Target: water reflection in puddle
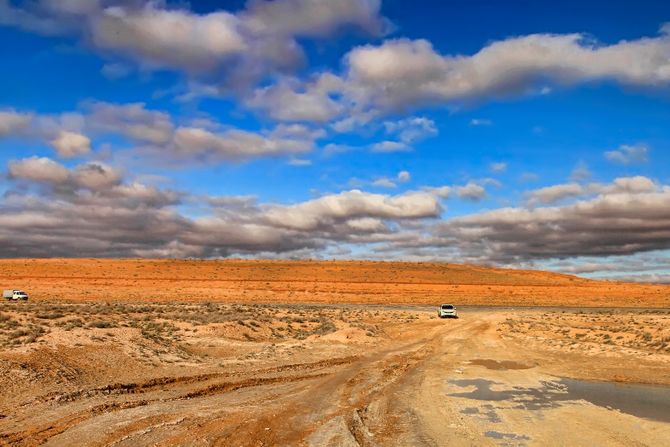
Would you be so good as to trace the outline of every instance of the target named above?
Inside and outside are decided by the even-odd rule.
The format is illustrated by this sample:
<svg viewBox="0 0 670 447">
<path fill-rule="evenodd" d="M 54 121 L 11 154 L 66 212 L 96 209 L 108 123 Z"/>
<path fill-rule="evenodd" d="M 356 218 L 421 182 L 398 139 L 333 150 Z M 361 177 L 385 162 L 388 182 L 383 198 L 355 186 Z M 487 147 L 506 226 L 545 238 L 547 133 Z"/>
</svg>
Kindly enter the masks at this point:
<svg viewBox="0 0 670 447">
<path fill-rule="evenodd" d="M 451 393 L 450 396 L 459 397 L 483 401 L 506 401 L 512 403 L 514 409 L 538 410 L 558 407 L 567 401 L 585 400 L 597 406 L 617 409 L 623 412 L 639 417 L 665 422 L 670 422 L 670 388 L 657 386 L 621 384 L 604 382 L 590 382 L 571 379 L 563 379 L 555 381 L 542 381 L 540 387 L 526 387 L 514 386 L 506 388 L 504 384 L 484 379 L 461 379 L 448 382 L 461 387 L 476 387 L 471 391 L 456 393 Z"/>
<path fill-rule="evenodd" d="M 625 413 L 662 422 L 670 422 L 670 387 L 632 384 L 625 384 L 602 382 L 592 382 L 569 379 L 563 379 L 559 382 L 566 385 L 570 396 L 574 399 L 583 399 L 599 406 L 615 408 Z"/>
<path fill-rule="evenodd" d="M 531 440 L 528 436 L 511 433 L 506 433 L 495 431 L 485 431 L 485 436 L 490 438 L 502 440 L 509 440 L 520 441 Z"/>
<path fill-rule="evenodd" d="M 536 388 L 528 388 L 515 386 L 509 389 L 494 390 L 490 388 L 494 385 L 500 388 L 501 384 L 490 380 L 482 379 L 465 379 L 461 380 L 453 380 L 449 382 L 461 387 L 475 386 L 475 390 L 467 392 L 449 394 L 450 396 L 467 398 L 484 401 L 509 401 L 515 404 L 514 408 L 534 410 L 557 407 L 561 400 L 573 400 L 567 397 L 567 393 L 565 387 L 553 382 L 542 382 L 542 387 Z"/>
</svg>

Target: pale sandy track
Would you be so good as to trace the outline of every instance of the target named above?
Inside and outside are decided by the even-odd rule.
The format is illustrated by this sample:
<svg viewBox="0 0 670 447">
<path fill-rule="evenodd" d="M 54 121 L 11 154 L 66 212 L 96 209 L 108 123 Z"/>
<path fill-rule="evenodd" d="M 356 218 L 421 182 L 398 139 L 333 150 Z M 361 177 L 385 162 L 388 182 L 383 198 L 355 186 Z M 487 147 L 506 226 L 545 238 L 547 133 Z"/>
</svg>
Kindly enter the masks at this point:
<svg viewBox="0 0 670 447">
<path fill-rule="evenodd" d="M 611 410 L 582 401 L 569 401 L 532 408 L 536 401 L 513 400 L 484 401 L 449 395 L 473 389 L 453 384 L 453 380 L 485 379 L 496 383 L 491 389 L 537 388 L 543 382 L 555 380 L 565 366 L 542 354 L 503 336 L 496 329 L 502 315 L 491 312 L 470 312 L 458 320 L 424 320 L 405 330 L 398 325 L 387 339 L 368 346 L 358 355 L 253 369 L 231 373 L 187 374 L 148 381 L 91 388 L 75 393 L 56 393 L 30 398 L 9 417 L 0 420 L 0 443 L 9 445 L 100 446 L 187 445 L 265 445 L 364 446 L 387 445 L 563 445 L 567 446 L 620 445 L 669 445 L 670 425 Z M 489 368 L 475 364 L 482 359 L 508 362 L 512 369 Z M 533 406 L 519 409 L 518 403 Z"/>
</svg>

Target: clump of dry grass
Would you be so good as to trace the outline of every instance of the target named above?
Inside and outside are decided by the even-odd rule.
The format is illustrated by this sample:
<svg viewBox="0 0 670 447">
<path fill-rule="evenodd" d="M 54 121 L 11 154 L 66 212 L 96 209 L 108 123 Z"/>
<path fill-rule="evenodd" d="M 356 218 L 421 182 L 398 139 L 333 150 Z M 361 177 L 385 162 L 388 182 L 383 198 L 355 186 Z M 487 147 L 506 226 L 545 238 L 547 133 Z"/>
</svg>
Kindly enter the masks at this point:
<svg viewBox="0 0 670 447">
<path fill-rule="evenodd" d="M 145 323 L 140 326 L 142 336 L 160 344 L 170 344 L 179 339 L 178 333 L 178 329 L 175 325 L 165 321 L 160 322 L 150 321 L 152 322 Z"/>
<path fill-rule="evenodd" d="M 87 327 L 92 328 L 104 329 L 105 328 L 111 328 L 116 326 L 115 322 L 108 320 L 97 320 L 90 322 L 87 326 Z"/>
</svg>

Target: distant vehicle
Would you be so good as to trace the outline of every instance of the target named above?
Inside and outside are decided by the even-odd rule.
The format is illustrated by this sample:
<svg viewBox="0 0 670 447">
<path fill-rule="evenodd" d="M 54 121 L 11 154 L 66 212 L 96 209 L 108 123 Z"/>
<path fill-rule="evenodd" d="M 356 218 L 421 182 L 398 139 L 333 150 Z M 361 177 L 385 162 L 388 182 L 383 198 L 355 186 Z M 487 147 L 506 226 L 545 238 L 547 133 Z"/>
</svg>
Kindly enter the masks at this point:
<svg viewBox="0 0 670 447">
<path fill-rule="evenodd" d="M 3 297 L 7 300 L 14 300 L 12 301 L 24 300 L 24 301 L 28 300 L 28 295 L 24 292 L 20 290 L 16 290 L 8 289 L 10 290 L 5 289 L 7 290 L 3 290 Z"/>
<path fill-rule="evenodd" d="M 438 313 L 438 317 L 441 318 L 458 318 L 458 316 L 456 310 L 454 306 L 450 304 L 442 304 L 439 308 Z"/>
</svg>

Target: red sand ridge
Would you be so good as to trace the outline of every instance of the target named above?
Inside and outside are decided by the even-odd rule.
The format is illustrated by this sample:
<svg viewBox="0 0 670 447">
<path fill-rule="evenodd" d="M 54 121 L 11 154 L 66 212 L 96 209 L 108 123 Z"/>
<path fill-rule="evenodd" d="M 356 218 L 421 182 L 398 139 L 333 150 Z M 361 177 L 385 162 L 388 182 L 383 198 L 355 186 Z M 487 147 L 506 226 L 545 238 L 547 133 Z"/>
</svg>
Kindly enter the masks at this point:
<svg viewBox="0 0 670 447">
<path fill-rule="evenodd" d="M 670 286 L 595 281 L 568 275 L 539 271 L 505 269 L 459 264 L 358 261 L 192 260 L 156 260 L 138 259 L 118 260 L 96 259 L 0 259 L 0 275 L 2 287 L 26 290 L 33 300 L 184 301 L 279 302 L 324 303 L 425 304 L 451 302 L 455 304 L 488 305 L 634 307 L 670 307 Z"/>
</svg>

